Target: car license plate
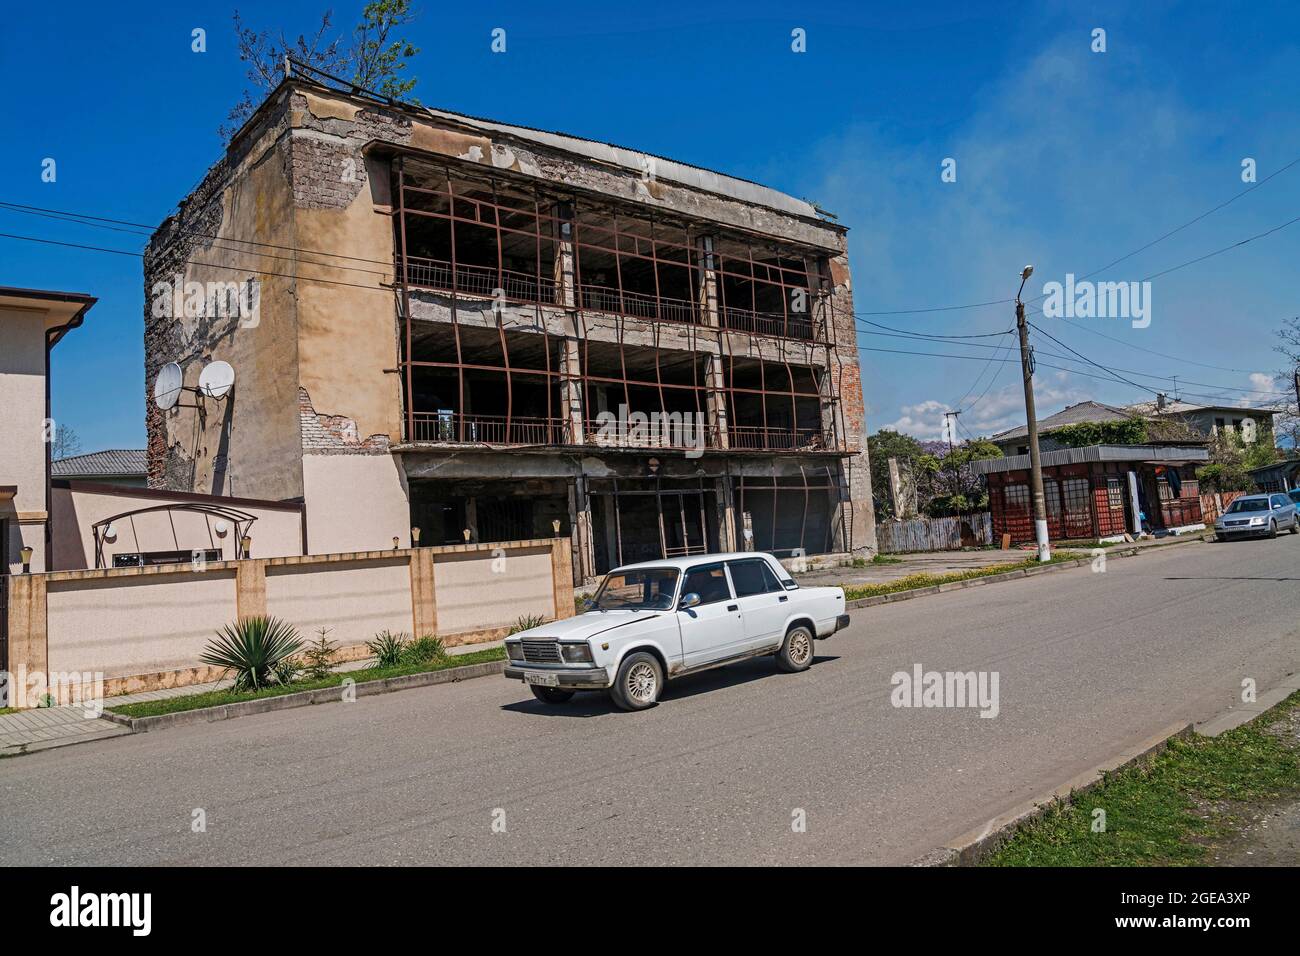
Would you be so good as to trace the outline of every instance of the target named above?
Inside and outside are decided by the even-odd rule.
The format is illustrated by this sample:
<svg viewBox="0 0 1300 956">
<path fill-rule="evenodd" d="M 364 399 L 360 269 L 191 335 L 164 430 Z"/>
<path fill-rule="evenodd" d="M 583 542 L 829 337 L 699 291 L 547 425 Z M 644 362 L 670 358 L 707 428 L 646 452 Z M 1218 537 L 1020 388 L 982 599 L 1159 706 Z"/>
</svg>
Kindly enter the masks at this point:
<svg viewBox="0 0 1300 956">
<path fill-rule="evenodd" d="M 559 682 L 558 675 L 541 672 L 525 672 L 524 676 L 524 680 L 526 684 L 532 685 L 554 687 L 558 686 Z"/>
</svg>

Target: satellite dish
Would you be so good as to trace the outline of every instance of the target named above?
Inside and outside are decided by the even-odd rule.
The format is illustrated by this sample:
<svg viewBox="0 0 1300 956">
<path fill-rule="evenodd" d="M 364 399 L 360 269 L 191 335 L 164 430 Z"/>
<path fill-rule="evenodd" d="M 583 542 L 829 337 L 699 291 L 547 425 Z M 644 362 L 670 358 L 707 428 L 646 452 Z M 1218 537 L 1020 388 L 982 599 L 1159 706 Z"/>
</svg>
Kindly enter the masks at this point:
<svg viewBox="0 0 1300 956">
<path fill-rule="evenodd" d="M 180 366 L 174 362 L 169 362 L 161 368 L 155 381 L 154 392 L 154 399 L 158 408 L 165 411 L 175 407 L 179 400 L 183 387 L 183 375 Z"/>
<path fill-rule="evenodd" d="M 232 366 L 227 362 L 218 360 L 207 365 L 200 374 L 199 383 L 199 390 L 201 394 L 209 398 L 219 400 L 225 398 L 234 386 L 235 380 L 235 372 Z"/>
</svg>

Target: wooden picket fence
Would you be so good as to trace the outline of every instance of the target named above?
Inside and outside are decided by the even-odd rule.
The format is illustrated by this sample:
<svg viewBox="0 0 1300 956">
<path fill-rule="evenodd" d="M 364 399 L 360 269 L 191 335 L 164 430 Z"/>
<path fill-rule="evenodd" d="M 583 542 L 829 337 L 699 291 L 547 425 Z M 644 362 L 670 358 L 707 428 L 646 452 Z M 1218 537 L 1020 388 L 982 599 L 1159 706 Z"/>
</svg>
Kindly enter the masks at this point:
<svg viewBox="0 0 1300 956">
<path fill-rule="evenodd" d="M 1213 523 L 1222 512 L 1222 510 L 1227 508 L 1233 500 L 1246 492 L 1238 491 L 1216 493 L 1202 493 L 1200 497 L 1202 514 L 1202 519 L 1207 525 Z"/>
<path fill-rule="evenodd" d="M 906 520 L 885 520 L 876 524 L 878 549 L 882 553 L 953 550 L 965 547 L 986 546 L 992 544 L 992 520 L 989 511 L 969 515 L 938 518 L 917 518 Z"/>
</svg>

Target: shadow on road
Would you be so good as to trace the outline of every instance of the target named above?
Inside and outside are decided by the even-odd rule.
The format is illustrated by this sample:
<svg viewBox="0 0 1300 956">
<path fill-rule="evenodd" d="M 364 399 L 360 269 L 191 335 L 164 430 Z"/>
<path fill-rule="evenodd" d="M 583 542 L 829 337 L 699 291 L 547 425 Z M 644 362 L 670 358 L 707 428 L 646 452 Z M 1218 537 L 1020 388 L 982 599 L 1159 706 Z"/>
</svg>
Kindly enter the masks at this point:
<svg viewBox="0 0 1300 956">
<path fill-rule="evenodd" d="M 797 677 L 779 672 L 769 658 L 744 661 L 670 681 L 659 699 L 662 704 L 760 680 Z M 532 697 L 510 704 L 502 705 L 502 710 L 537 716 L 580 718 L 622 713 L 604 691 L 580 691 L 569 702 L 562 704 L 546 704 Z M 812 662 L 814 666 L 839 660 L 836 655 L 817 655 Z"/>
</svg>

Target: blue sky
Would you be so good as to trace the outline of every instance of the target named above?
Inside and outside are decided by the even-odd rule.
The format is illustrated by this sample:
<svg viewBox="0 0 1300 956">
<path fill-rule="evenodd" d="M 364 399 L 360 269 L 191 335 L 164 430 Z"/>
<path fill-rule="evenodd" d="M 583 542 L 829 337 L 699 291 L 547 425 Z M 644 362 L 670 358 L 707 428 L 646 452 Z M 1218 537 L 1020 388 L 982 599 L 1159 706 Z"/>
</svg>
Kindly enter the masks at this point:
<svg viewBox="0 0 1300 956">
<path fill-rule="evenodd" d="M 1082 277 L 1243 192 L 1242 160 L 1255 160 L 1258 180 L 1276 178 L 1095 278 L 1134 282 L 1300 217 L 1300 166 L 1277 172 L 1300 156 L 1300 8 L 1284 3 L 895 4 L 602 4 L 579 1 L 559 7 L 531 4 L 417 5 L 417 96 L 430 105 L 616 142 L 759 181 L 819 203 L 849 225 L 856 308 L 862 319 L 913 333 L 972 335 L 1001 332 L 1014 324 L 1010 305 L 934 312 L 902 312 L 1009 298 L 1024 263 L 1035 263 L 1029 297 L 1071 272 Z M 73 1 L 13 11 L 0 41 L 0 66 L 23 82 L 5 99 L 6 148 L 0 156 L 0 200 L 155 224 L 194 186 L 221 151 L 215 130 L 245 84 L 232 41 L 231 4 L 93 4 Z M 1068 346 L 1145 387 L 1095 379 L 1096 367 L 1039 354 L 1038 402 L 1043 415 L 1086 397 L 1115 403 L 1145 400 L 1177 374 L 1183 395 L 1274 401 L 1277 326 L 1300 311 L 1295 282 L 1300 222 L 1247 245 L 1152 280 L 1150 326 L 1136 329 L 1128 319 L 1032 319 Z M 85 450 L 144 445 L 141 260 L 0 238 L 0 284 L 85 291 L 100 297 L 85 326 L 57 346 L 54 366 L 54 417 L 78 430 Z M 1017 369 L 987 361 L 1003 338 L 942 342 L 864 333 L 865 347 L 967 355 L 955 358 L 863 351 L 869 429 L 895 426 L 925 438 L 939 437 L 945 409 L 961 408 L 965 431 L 984 434 L 1024 420 Z M 144 238 L 0 210 L 0 232 L 141 251 Z M 296 33 L 313 27 L 323 3 L 277 3 L 245 8 L 248 23 Z M 337 3 L 336 23 L 352 23 L 362 4 Z M 507 53 L 490 53 L 490 32 L 507 30 Z M 191 30 L 207 30 L 207 53 L 191 53 Z M 807 53 L 791 52 L 791 29 L 806 30 Z M 57 160 L 57 182 L 41 182 L 42 160 Z M 956 159 L 957 182 L 940 181 L 944 159 Z M 1106 52 L 1090 50 L 1097 28 L 1106 30 Z M 1070 353 L 1039 336 L 1040 352 Z"/>
</svg>

